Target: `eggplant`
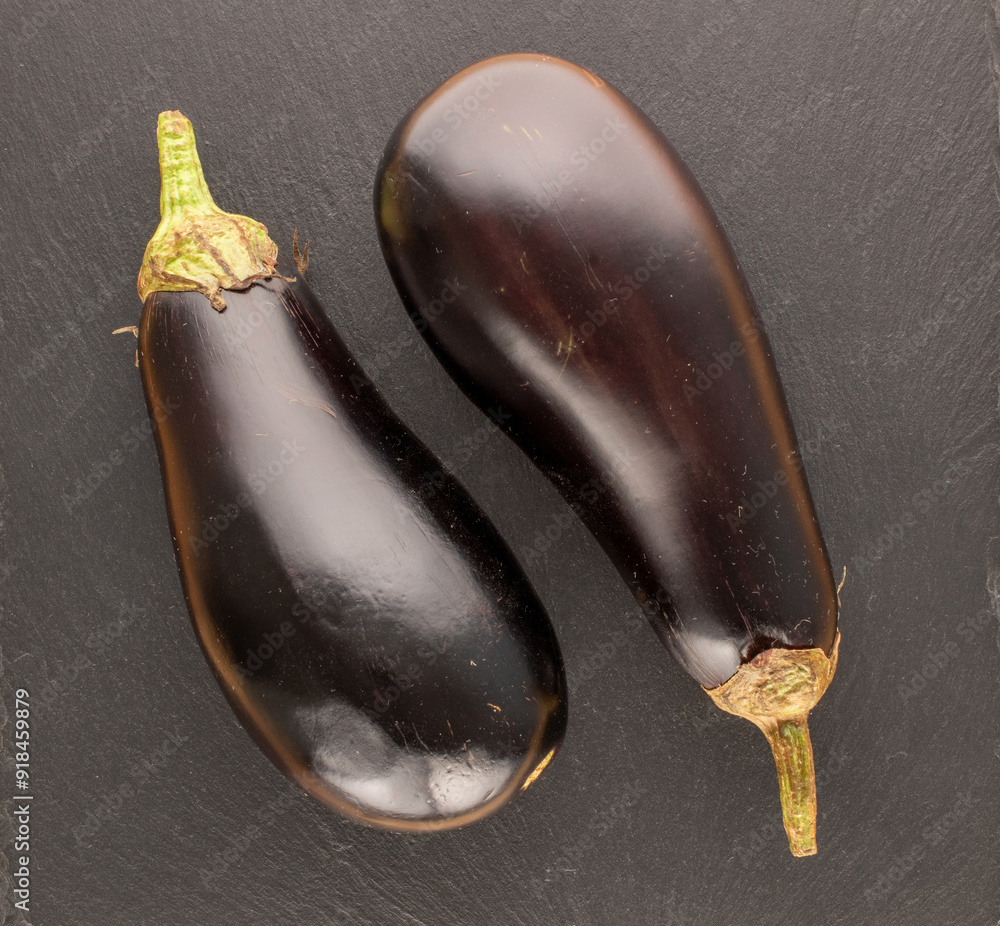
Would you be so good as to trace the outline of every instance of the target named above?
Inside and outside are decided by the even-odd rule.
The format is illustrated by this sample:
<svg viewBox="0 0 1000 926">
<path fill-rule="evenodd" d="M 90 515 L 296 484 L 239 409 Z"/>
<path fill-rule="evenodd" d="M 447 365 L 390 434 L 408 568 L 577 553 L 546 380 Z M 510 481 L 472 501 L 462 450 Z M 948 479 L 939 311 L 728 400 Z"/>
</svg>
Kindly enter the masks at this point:
<svg viewBox="0 0 1000 926">
<path fill-rule="evenodd" d="M 281 257 L 262 224 L 220 211 L 207 190 L 190 122 L 178 112 L 164 112 L 157 124 L 162 184 L 160 225 L 146 250 L 138 287 L 143 304 L 137 356 L 160 461 L 170 527 L 187 605 L 199 643 L 234 712 L 261 749 L 281 771 L 326 805 L 355 821 L 401 831 L 446 830 L 480 819 L 515 798 L 548 764 L 563 738 L 567 716 L 564 673 L 556 637 L 543 607 L 509 549 L 477 505 L 392 411 L 360 368 L 293 262 Z"/>
<path fill-rule="evenodd" d="M 760 317 L 728 241 L 695 179 L 653 123 L 613 87 L 583 68 L 553 57 L 520 53 L 489 59 L 463 70 L 426 97 L 400 122 L 385 149 L 374 187 L 376 219 L 383 253 L 397 289 L 416 326 L 461 389 L 482 409 L 501 402 L 508 414 L 501 425 L 569 502 L 615 564 L 668 650 L 721 708 L 757 723 L 773 747 L 790 847 L 795 855 L 815 854 L 815 782 L 807 716 L 831 680 L 837 660 L 837 593 L 788 410 Z"/>
</svg>

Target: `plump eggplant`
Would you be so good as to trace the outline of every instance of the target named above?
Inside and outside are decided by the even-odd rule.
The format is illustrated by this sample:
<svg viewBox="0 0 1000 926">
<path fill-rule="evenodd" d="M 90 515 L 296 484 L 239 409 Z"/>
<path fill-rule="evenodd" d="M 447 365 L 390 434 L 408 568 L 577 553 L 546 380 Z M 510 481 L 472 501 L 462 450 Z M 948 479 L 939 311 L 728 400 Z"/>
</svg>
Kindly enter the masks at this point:
<svg viewBox="0 0 1000 926">
<path fill-rule="evenodd" d="M 142 309 L 138 361 L 162 470 L 168 515 L 185 596 L 199 643 L 236 715 L 275 765 L 319 800 L 356 821 L 403 831 L 441 830 L 469 823 L 502 807 L 538 776 L 561 743 L 566 723 L 565 679 L 556 638 L 543 608 L 509 549 L 475 503 L 390 409 L 345 346 L 294 263 L 280 259 L 264 225 L 217 209 L 205 183 L 190 122 L 178 112 L 159 116 L 162 221 L 147 249 L 139 282 Z"/>
<path fill-rule="evenodd" d="M 724 710 L 749 718 L 765 732 L 774 750 L 790 847 L 797 856 L 815 853 L 815 784 L 806 717 L 831 680 L 837 656 L 837 593 L 787 408 L 761 321 L 729 244 L 698 184 L 654 124 L 622 95 L 589 71 L 556 58 L 523 54 L 488 59 L 463 71 L 430 94 L 401 122 L 387 145 L 375 184 L 376 220 L 387 265 L 414 322 L 448 372 L 480 409 L 503 403 L 506 431 L 553 482 L 607 552 L 669 650 Z"/>
</svg>

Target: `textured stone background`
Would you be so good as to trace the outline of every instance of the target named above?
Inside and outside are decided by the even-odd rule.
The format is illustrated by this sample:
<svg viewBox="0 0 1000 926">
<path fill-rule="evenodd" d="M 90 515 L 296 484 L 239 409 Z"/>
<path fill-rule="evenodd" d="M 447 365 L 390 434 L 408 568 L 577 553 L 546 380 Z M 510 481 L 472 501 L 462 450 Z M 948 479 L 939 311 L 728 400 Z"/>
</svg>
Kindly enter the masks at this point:
<svg viewBox="0 0 1000 926">
<path fill-rule="evenodd" d="M 3 714 L 20 686 L 33 693 L 32 923 L 82 926 L 227 924 L 555 924 L 993 926 L 1000 914 L 997 625 L 998 317 L 1000 214 L 996 194 L 995 15 L 986 4 L 719 2 L 382 3 L 366 5 L 308 0 L 142 4 L 123 0 L 16 0 L 5 5 L 0 55 L 0 599 Z M 528 50 L 562 55 L 597 72 L 645 109 L 689 163 L 727 229 L 759 304 L 780 366 L 836 572 L 846 565 L 840 670 L 811 723 L 819 773 L 819 857 L 793 860 L 781 832 L 773 765 L 764 740 L 748 723 L 720 714 L 664 652 L 600 549 L 529 462 L 458 393 L 405 317 L 378 251 L 370 201 L 376 162 L 392 127 L 419 98 L 464 65 L 496 53 Z M 256 750 L 227 707 L 195 644 L 180 591 L 130 338 L 109 335 L 140 316 L 134 283 L 143 249 L 157 222 L 156 114 L 177 107 L 194 121 L 207 177 L 221 206 L 262 219 L 283 248 L 296 227 L 312 240 L 311 280 L 351 348 L 403 418 L 456 471 L 521 555 L 540 531 L 558 524 L 556 541 L 526 566 L 560 633 L 572 694 L 569 736 L 555 764 L 514 806 L 464 831 L 415 838 L 375 832 L 342 821 L 298 791 Z M 4 732 L 3 797 L 13 794 L 9 716 Z"/>
</svg>

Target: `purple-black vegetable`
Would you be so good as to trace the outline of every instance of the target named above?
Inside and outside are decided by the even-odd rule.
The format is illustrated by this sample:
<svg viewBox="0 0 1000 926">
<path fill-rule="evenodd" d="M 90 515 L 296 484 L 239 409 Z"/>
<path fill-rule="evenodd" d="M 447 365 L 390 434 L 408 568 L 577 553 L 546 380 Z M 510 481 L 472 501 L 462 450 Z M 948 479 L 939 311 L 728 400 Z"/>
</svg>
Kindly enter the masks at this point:
<svg viewBox="0 0 1000 926">
<path fill-rule="evenodd" d="M 568 62 L 538 55 L 512 55 L 485 60 L 459 73 L 428 96 L 400 123 L 386 148 L 374 187 L 376 217 L 384 255 L 403 302 L 434 353 L 468 396 L 483 409 L 502 403 L 509 413 L 504 429 L 556 485 L 605 549 L 671 653 L 723 709 L 749 718 L 765 732 L 774 751 L 791 850 L 799 856 L 815 853 L 815 783 L 806 716 L 830 683 L 837 657 L 837 593 L 782 388 L 758 313 L 726 237 L 697 183 L 668 142 L 644 114 L 597 76 Z"/>
<path fill-rule="evenodd" d="M 548 618 L 512 554 L 473 500 L 392 412 L 345 346 L 296 266 L 282 259 L 262 224 L 218 210 L 204 181 L 189 120 L 169 111 L 159 121 L 162 221 L 146 252 L 138 287 L 145 304 L 139 329 L 139 365 L 160 459 L 168 514 L 186 600 L 200 645 L 236 715 L 274 764 L 318 799 L 354 820 L 399 830 L 439 830 L 470 823 L 504 806 L 539 775 L 561 743 L 566 723 L 565 679 L 556 639 Z"/>
</svg>

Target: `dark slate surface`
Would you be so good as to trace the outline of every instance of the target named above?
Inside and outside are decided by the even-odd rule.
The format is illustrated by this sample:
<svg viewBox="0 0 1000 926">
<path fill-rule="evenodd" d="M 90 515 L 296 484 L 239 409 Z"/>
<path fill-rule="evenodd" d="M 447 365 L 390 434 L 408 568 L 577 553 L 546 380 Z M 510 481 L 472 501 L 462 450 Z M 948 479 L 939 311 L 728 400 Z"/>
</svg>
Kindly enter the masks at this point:
<svg viewBox="0 0 1000 926">
<path fill-rule="evenodd" d="M 555 2 L 504 4 L 233 2 L 143 4 L 119 0 L 7 2 L 0 44 L 0 383 L 4 797 L 13 793 L 10 740 L 14 689 L 28 688 L 32 701 L 31 923 L 40 924 L 503 924 L 879 924 L 992 926 L 1000 913 L 996 567 L 998 206 L 992 12 L 982 3 L 798 4 L 779 2 Z M 846 565 L 841 666 L 812 723 L 820 781 L 820 856 L 793 860 L 780 831 L 773 763 L 761 735 L 746 722 L 720 714 L 663 651 L 607 560 L 532 465 L 458 394 L 402 313 L 376 244 L 369 197 L 379 150 L 399 117 L 442 79 L 481 57 L 514 50 L 550 51 L 593 69 L 644 108 L 691 165 L 728 230 L 759 303 L 778 358 L 836 571 Z M 279 775 L 237 725 L 198 651 L 185 614 L 130 339 L 109 332 L 139 319 L 134 277 L 157 218 L 156 113 L 178 107 L 194 121 L 209 182 L 224 208 L 261 218 L 284 248 L 296 226 L 313 241 L 311 279 L 349 344 L 408 424 L 457 471 L 518 552 L 527 553 L 537 532 L 557 524 L 551 548 L 526 566 L 561 635 L 572 692 L 570 734 L 556 763 L 514 806 L 467 830 L 417 838 L 368 831 L 328 813 Z"/>
</svg>

